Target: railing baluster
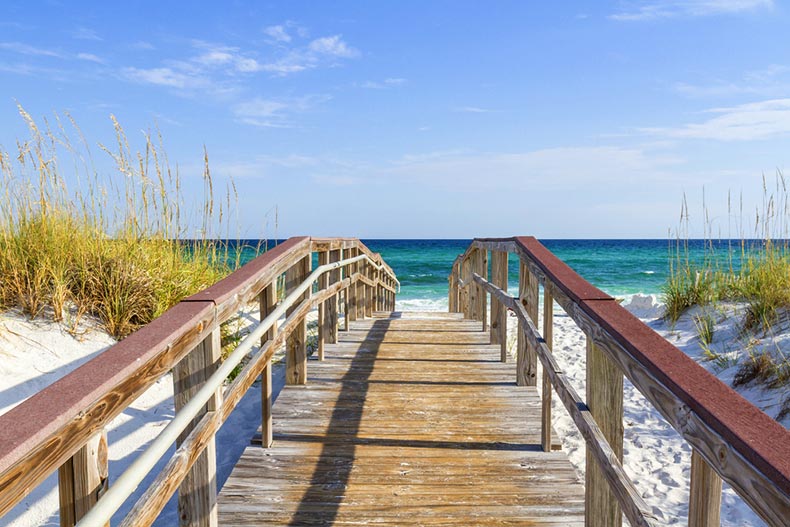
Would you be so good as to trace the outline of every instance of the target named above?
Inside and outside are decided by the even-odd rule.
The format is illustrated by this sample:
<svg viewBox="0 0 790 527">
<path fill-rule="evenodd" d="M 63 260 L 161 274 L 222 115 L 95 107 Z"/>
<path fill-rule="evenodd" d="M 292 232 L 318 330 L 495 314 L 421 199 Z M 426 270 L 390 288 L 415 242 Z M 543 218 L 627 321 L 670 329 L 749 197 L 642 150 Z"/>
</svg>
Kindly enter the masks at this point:
<svg viewBox="0 0 790 527">
<path fill-rule="evenodd" d="M 593 343 L 592 339 L 588 334 L 587 346 L 586 401 L 592 415 L 608 442 L 617 458 L 622 462 L 623 452 L 623 374 L 604 352 Z M 587 447 L 585 477 L 585 511 L 586 525 L 598 527 L 620 527 L 622 523 L 622 512 L 619 504 L 606 479 L 602 470 L 595 460 L 589 445 Z"/>
<path fill-rule="evenodd" d="M 286 345 L 286 384 L 293 385 L 306 384 L 307 378 L 306 320 L 302 320 L 288 337 Z M 288 294 L 301 284 L 310 273 L 311 265 L 311 256 L 306 256 L 288 269 L 286 273 L 286 294 Z M 286 310 L 286 317 L 297 309 L 299 304 L 295 304 Z M 302 301 L 309 297 L 311 291 L 307 290 L 301 297 Z"/>
<path fill-rule="evenodd" d="M 262 413 L 261 427 L 262 445 L 265 448 L 271 447 L 273 440 L 272 413 L 272 381 L 271 362 L 268 360 L 261 375 L 261 391 Z M 260 320 L 262 320 L 272 312 L 276 308 L 277 302 L 277 283 L 278 279 L 275 278 L 269 285 L 265 287 L 260 296 Z M 261 339 L 261 347 L 266 341 L 274 339 L 277 333 L 277 323 L 267 331 Z"/>
<path fill-rule="evenodd" d="M 325 303 L 321 303 L 318 307 L 317 330 L 318 335 L 317 352 L 317 359 L 320 361 L 324 360 L 324 350 L 326 338 L 327 328 L 326 322 L 327 314 Z M 329 261 L 329 255 L 328 251 L 322 251 L 318 253 L 318 264 L 319 266 L 327 264 Z M 318 291 L 326 289 L 328 282 L 328 276 L 325 274 L 318 279 Z"/>
<path fill-rule="evenodd" d="M 537 351 L 532 347 L 524 336 L 525 328 L 519 323 L 517 347 L 517 385 L 522 386 L 537 386 Z M 520 261 L 519 272 L 519 300 L 526 310 L 533 322 L 537 325 L 538 321 L 538 280 L 524 263 Z"/>
<path fill-rule="evenodd" d="M 505 363 L 508 359 L 507 340 L 507 310 L 501 302 L 492 296 L 491 299 L 491 344 L 500 344 L 500 356 L 501 362 Z M 492 283 L 507 292 L 508 253 L 503 251 L 491 251 L 491 267 Z"/>
<path fill-rule="evenodd" d="M 722 480 L 695 449 L 692 450 L 691 465 L 688 527 L 718 527 L 720 523 L 720 516 L 722 492 Z"/>
<path fill-rule="evenodd" d="M 181 527 L 213 527 L 217 525 L 216 453 L 215 438 L 211 437 L 204 451 L 199 456 L 178 488 L 178 501 L 179 523 Z M 218 327 L 173 368 L 174 396 L 176 413 L 180 410 L 201 387 L 218 367 L 221 359 L 221 339 Z M 219 389 L 179 436 L 176 442 L 179 446 L 205 413 L 217 410 L 221 405 L 221 393 Z"/>
<path fill-rule="evenodd" d="M 325 334 L 326 342 L 332 344 L 337 343 L 338 339 L 338 295 L 335 295 L 324 303 L 325 321 Z M 329 275 L 328 284 L 331 285 L 340 281 L 341 269 L 330 271 Z M 341 249 L 329 251 L 329 262 L 334 263 L 341 260 Z"/>
<path fill-rule="evenodd" d="M 551 406 L 552 402 L 552 387 L 549 375 L 545 368 L 542 368 L 543 372 L 542 383 L 542 418 L 541 441 L 542 447 L 545 452 L 551 451 L 552 447 L 552 410 Z M 549 352 L 553 350 L 553 298 L 551 286 L 547 281 L 544 285 L 543 326 L 543 336 Z"/>
<path fill-rule="evenodd" d="M 88 512 L 108 486 L 108 470 L 107 435 L 105 430 L 92 438 L 65 463 L 58 469 L 58 484 L 60 507 L 60 527 L 71 527 Z"/>
</svg>

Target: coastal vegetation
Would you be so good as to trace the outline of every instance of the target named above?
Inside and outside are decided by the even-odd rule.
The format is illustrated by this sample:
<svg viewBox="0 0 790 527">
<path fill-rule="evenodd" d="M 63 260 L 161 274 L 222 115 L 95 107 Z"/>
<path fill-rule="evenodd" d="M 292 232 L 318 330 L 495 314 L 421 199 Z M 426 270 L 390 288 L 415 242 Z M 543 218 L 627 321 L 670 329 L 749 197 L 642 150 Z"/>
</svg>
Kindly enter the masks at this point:
<svg viewBox="0 0 790 527">
<path fill-rule="evenodd" d="M 707 209 L 703 204 L 705 215 L 706 248 L 702 259 L 690 256 L 688 234 L 689 213 L 685 197 L 682 204 L 681 225 L 670 249 L 669 275 L 663 289 L 665 317 L 675 324 L 686 311 L 695 306 L 709 306 L 692 316 L 699 342 L 707 358 L 728 366 L 731 361 L 715 351 L 712 345 L 716 325 L 712 315 L 718 307 L 727 304 L 740 305 L 738 339 L 744 349 L 733 379 L 733 386 L 742 386 L 754 383 L 771 388 L 790 386 L 790 361 L 782 348 L 775 343 L 775 337 L 790 329 L 790 242 L 787 230 L 790 225 L 790 206 L 786 181 L 782 172 L 777 171 L 774 188 L 770 189 L 764 176 L 762 205 L 756 209 L 750 237 L 745 235 L 743 206 L 741 198 L 736 216 L 729 199 L 728 210 L 732 224 L 739 225 L 737 240 L 715 238 Z M 756 342 L 774 342 L 768 349 L 757 347 Z M 790 412 L 790 395 L 785 402 L 785 412 Z"/>
<path fill-rule="evenodd" d="M 111 116 L 116 142 L 113 147 L 99 146 L 108 157 L 95 162 L 87 141 L 69 115 L 39 124 L 20 106 L 18 110 L 27 127 L 30 137 L 17 143 L 13 153 L 0 146 L 0 182 L 3 194 L 0 212 L 0 309 L 16 308 L 31 318 L 45 316 L 76 332 L 86 314 L 95 316 L 107 332 L 119 339 L 144 325 L 187 296 L 211 284 L 229 272 L 236 263 L 226 245 L 214 241 L 227 216 L 233 189 L 228 190 L 228 200 L 216 204 L 207 153 L 203 160 L 204 197 L 196 212 L 185 209 L 178 167 L 173 170 L 163 149 L 161 134 L 145 133 L 141 151 L 133 151 L 121 125 Z M 189 236 L 189 229 L 196 229 L 198 236 Z"/>
</svg>

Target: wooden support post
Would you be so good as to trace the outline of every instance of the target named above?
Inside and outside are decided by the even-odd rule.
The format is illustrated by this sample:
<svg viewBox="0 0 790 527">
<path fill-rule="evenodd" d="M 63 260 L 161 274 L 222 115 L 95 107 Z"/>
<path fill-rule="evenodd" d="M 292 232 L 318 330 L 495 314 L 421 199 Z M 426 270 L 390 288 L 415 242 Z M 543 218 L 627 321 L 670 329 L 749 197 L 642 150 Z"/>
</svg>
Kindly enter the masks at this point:
<svg viewBox="0 0 790 527">
<path fill-rule="evenodd" d="M 552 450 L 552 443 L 551 439 L 552 427 L 552 414 L 551 409 L 552 387 L 550 378 L 545 368 L 543 368 L 542 387 L 542 393 L 541 444 L 544 452 L 548 452 Z M 553 350 L 553 298 L 552 287 L 546 278 L 544 285 L 543 320 L 543 338 L 550 352 Z"/>
<path fill-rule="evenodd" d="M 178 493 L 178 502 L 179 522 L 181 527 L 204 527 L 217 526 L 216 444 L 213 436 L 180 485 Z M 220 329 L 218 327 L 173 368 L 174 396 L 176 413 L 180 410 L 218 368 L 221 360 L 221 346 Z M 204 414 L 218 410 L 221 405 L 221 389 L 218 389 L 202 410 L 176 440 L 179 446 Z"/>
<path fill-rule="evenodd" d="M 346 295 L 348 296 L 345 307 L 346 311 L 345 315 L 347 321 L 345 326 L 345 330 L 348 331 L 348 321 L 355 321 L 357 318 L 357 301 L 358 283 L 354 283 L 349 286 L 346 291 Z M 357 262 L 347 267 L 349 276 L 352 276 L 357 273 L 359 265 Z M 356 257 L 358 250 L 353 248 L 348 250 L 349 251 L 348 258 Z"/>
<path fill-rule="evenodd" d="M 325 334 L 326 342 L 332 344 L 337 343 L 338 339 L 338 296 L 336 295 L 324 302 L 325 322 L 326 329 Z M 341 273 L 340 268 L 329 272 L 329 285 L 335 284 L 341 280 Z M 332 250 L 329 254 L 329 262 L 334 263 L 341 260 L 341 250 Z"/>
<path fill-rule="evenodd" d="M 373 316 L 374 305 L 375 299 L 375 286 L 366 285 L 366 293 L 365 312 L 365 316 L 369 318 Z M 375 275 L 374 270 L 371 264 L 366 261 L 365 264 L 365 274 L 368 279 L 375 281 Z"/>
<path fill-rule="evenodd" d="M 537 351 L 529 343 L 524 334 L 525 329 L 519 320 L 517 351 L 517 385 L 522 386 L 537 386 Z M 520 261 L 519 270 L 519 300 L 537 327 L 538 321 L 538 303 L 539 299 L 538 280 L 524 263 Z"/>
<path fill-rule="evenodd" d="M 688 527 L 720 527 L 720 516 L 722 492 L 722 481 L 719 476 L 696 451 L 692 449 L 691 466 L 691 476 L 689 503 L 689 510 Z"/>
<path fill-rule="evenodd" d="M 286 384 L 291 385 L 306 384 L 307 376 L 306 320 L 302 320 L 289 335 L 286 342 Z M 309 255 L 292 265 L 286 273 L 286 296 L 304 281 L 311 271 L 311 256 Z M 299 307 L 299 302 L 286 309 L 286 317 Z M 310 297 L 310 290 L 308 289 L 300 299 L 301 301 Z"/>
<path fill-rule="evenodd" d="M 484 288 L 480 284 L 475 284 L 479 291 L 477 299 L 478 303 L 477 311 L 479 315 L 479 319 L 482 324 L 481 331 L 488 331 L 488 303 L 487 298 L 488 296 Z M 481 249 L 477 251 L 477 268 L 476 272 L 483 278 L 487 280 L 488 278 L 488 251 Z"/>
<path fill-rule="evenodd" d="M 473 319 L 473 305 L 472 298 L 474 289 L 471 284 L 472 276 L 472 260 L 471 256 L 461 261 L 461 267 L 462 279 L 465 285 L 462 289 L 461 294 L 461 307 L 465 319 Z"/>
<path fill-rule="evenodd" d="M 320 361 L 324 360 L 324 351 L 327 329 L 325 318 L 327 317 L 325 303 L 320 303 L 318 307 L 317 330 L 318 334 L 317 353 L 317 359 Z M 318 291 L 325 289 L 329 282 L 329 278 L 327 272 L 318 277 Z M 327 264 L 329 260 L 329 255 L 328 251 L 318 252 L 318 264 L 319 266 Z"/>
<path fill-rule="evenodd" d="M 448 310 L 450 313 L 457 312 L 458 308 L 457 303 L 458 290 L 457 279 L 457 268 L 455 263 L 448 278 Z"/>
<path fill-rule="evenodd" d="M 587 341 L 587 361 L 586 392 L 587 404 L 594 419 L 609 443 L 616 457 L 622 462 L 623 455 L 623 374 L 601 349 L 595 346 L 588 334 Z M 622 527 L 622 512 L 618 502 L 611 490 L 588 445 L 586 454 L 585 485 L 585 526 L 590 527 Z"/>
<path fill-rule="evenodd" d="M 507 310 L 504 305 L 492 296 L 491 303 L 491 344 L 500 344 L 501 356 L 501 362 L 505 363 L 508 359 L 507 340 Z M 491 256 L 491 266 L 492 284 L 507 292 L 508 270 L 508 253 L 503 251 L 492 251 Z"/>
<path fill-rule="evenodd" d="M 261 373 L 261 389 L 262 417 L 261 424 L 262 446 L 266 448 L 270 447 L 273 441 L 272 412 L 272 386 L 271 363 L 269 360 Z M 277 295 L 276 290 L 278 278 L 275 278 L 262 292 L 260 296 L 260 319 L 262 320 L 276 308 L 277 302 Z M 275 324 L 262 336 L 261 343 L 262 347 L 269 340 L 274 339 L 277 333 L 277 325 Z"/>
<path fill-rule="evenodd" d="M 60 527 L 73 527 L 95 504 L 108 487 L 108 451 L 106 431 L 93 437 L 58 469 L 58 484 L 60 507 Z"/>
</svg>

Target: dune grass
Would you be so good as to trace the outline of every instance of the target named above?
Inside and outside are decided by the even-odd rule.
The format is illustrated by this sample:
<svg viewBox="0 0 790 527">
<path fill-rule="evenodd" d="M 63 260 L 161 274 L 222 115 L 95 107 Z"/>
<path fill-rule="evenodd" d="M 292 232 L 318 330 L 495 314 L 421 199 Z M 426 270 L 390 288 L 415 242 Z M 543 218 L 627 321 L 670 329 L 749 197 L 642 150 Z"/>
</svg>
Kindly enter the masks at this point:
<svg viewBox="0 0 790 527">
<path fill-rule="evenodd" d="M 787 230 L 790 225 L 790 204 L 786 183 L 782 172 L 777 172 L 775 188 L 769 192 L 767 182 L 763 177 L 763 205 L 755 211 L 753 237 L 747 238 L 740 231 L 740 240 L 733 242 L 726 240 L 726 249 L 721 241 L 714 240 L 706 208 L 706 251 L 701 261 L 690 258 L 688 239 L 678 235 L 670 249 L 670 273 L 663 290 L 663 298 L 666 308 L 664 316 L 674 324 L 689 307 L 707 305 L 725 301 L 743 303 L 747 307 L 741 325 L 741 334 L 746 335 L 762 332 L 763 336 L 770 337 L 781 331 L 787 331 L 790 317 L 790 243 Z M 755 383 L 771 388 L 782 388 L 790 385 L 790 361 L 778 348 L 773 352 L 748 348 L 744 359 L 740 361 L 733 383 L 735 387 Z M 695 322 L 701 346 L 706 349 L 713 340 L 713 323 L 698 317 Z M 679 233 L 688 232 L 688 208 L 684 198 Z M 742 225 L 743 210 L 742 199 L 736 224 Z M 790 409 L 790 396 L 784 403 Z"/>
<path fill-rule="evenodd" d="M 704 305 L 721 301 L 735 301 L 748 303 L 747 314 L 744 323 L 744 329 L 768 328 L 777 321 L 780 313 L 790 307 L 790 247 L 787 234 L 790 217 L 788 194 L 783 174 L 778 172 L 775 192 L 769 193 L 764 178 L 763 183 L 763 207 L 755 212 L 754 237 L 746 239 L 741 232 L 741 239 L 734 243 L 727 239 L 726 249 L 722 249 L 722 244 L 713 239 L 710 223 L 705 227 L 707 235 L 705 255 L 701 262 L 690 259 L 688 239 L 679 235 L 670 249 L 670 263 L 669 276 L 663 290 L 663 296 L 666 309 L 665 316 L 671 321 L 676 321 L 687 308 L 696 305 Z M 688 222 L 687 204 L 684 199 L 680 223 Z M 686 226 L 679 229 L 678 233 L 689 232 Z"/>
<path fill-rule="evenodd" d="M 187 296 L 217 281 L 234 267 L 227 248 L 210 238 L 223 222 L 222 204 L 216 215 L 207 154 L 204 158 L 203 182 L 206 195 L 196 214 L 185 213 L 179 173 L 170 167 L 159 136 L 145 135 L 141 151 L 133 151 L 121 126 L 112 118 L 117 143 L 112 149 L 100 144 L 115 169 L 96 169 L 87 141 L 71 118 L 63 120 L 58 116 L 40 127 L 22 107 L 18 109 L 30 132 L 12 153 L 0 146 L 0 182 L 3 192 L 0 215 L 0 309 L 18 308 L 29 317 L 47 316 L 75 329 L 86 314 L 94 315 L 111 335 L 120 339 L 150 321 Z M 201 229 L 197 240 L 186 241 L 189 228 L 196 222 L 187 220 L 196 217 Z"/>
</svg>

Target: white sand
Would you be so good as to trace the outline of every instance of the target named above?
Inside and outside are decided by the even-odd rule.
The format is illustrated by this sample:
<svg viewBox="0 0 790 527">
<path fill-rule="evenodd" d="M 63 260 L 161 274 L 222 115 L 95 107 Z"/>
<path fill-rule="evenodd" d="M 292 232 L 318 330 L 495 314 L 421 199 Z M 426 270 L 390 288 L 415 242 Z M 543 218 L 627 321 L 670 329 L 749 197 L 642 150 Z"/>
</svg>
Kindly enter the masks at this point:
<svg viewBox="0 0 790 527">
<path fill-rule="evenodd" d="M 112 344 L 112 339 L 89 325 L 83 326 L 77 339 L 56 324 L 28 321 L 16 313 L 0 314 L 0 413 L 3 413 Z M 625 393 L 625 467 L 657 516 L 668 525 L 686 525 L 690 448 L 639 393 L 626 380 Z M 173 416 L 172 380 L 166 375 L 109 425 L 111 482 Z M 696 311 L 689 312 L 672 328 L 659 319 L 660 309 L 651 297 L 636 297 L 626 306 L 682 350 L 727 382 L 731 381 L 736 367 L 716 370 L 727 361 L 704 361 L 692 319 Z M 256 389 L 251 389 L 218 435 L 218 483 L 222 484 L 260 423 L 260 398 Z M 790 330 L 763 340 L 744 342 L 735 338 L 742 306 L 726 306 L 717 315 L 713 348 L 731 360 L 744 353 L 745 345 L 770 348 L 777 354 L 790 352 Z M 585 350 L 584 335 L 564 312 L 555 308 L 555 355 L 580 394 L 584 394 Z M 58 525 L 56 476 L 52 476 L 0 521 L 0 526 Z M 556 396 L 553 401 L 553 425 L 579 475 L 583 481 L 585 453 L 583 440 Z M 764 524 L 731 490 L 726 489 L 722 511 L 722 526 L 755 526 Z M 774 418 L 778 412 L 780 403 L 788 392 L 748 387 L 740 392 Z M 164 526 L 177 523 L 175 505 L 173 499 L 155 524 Z M 116 525 L 140 493 L 139 489 L 112 520 Z M 509 337 L 515 342 L 515 318 L 509 318 Z M 256 319 L 258 314 L 246 313 L 245 319 Z M 141 489 L 154 477 L 150 474 Z M 446 304 L 431 307 L 446 309 Z"/>
</svg>

